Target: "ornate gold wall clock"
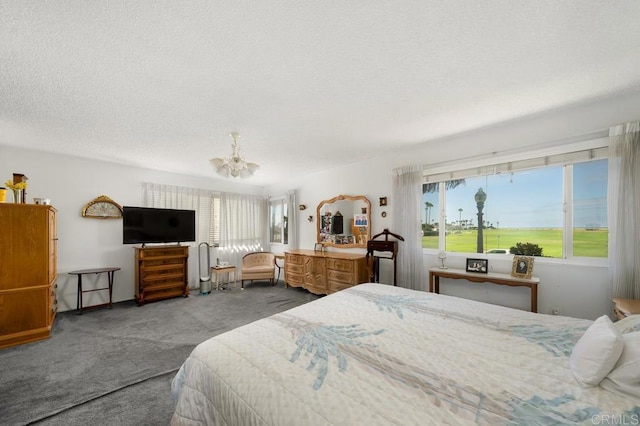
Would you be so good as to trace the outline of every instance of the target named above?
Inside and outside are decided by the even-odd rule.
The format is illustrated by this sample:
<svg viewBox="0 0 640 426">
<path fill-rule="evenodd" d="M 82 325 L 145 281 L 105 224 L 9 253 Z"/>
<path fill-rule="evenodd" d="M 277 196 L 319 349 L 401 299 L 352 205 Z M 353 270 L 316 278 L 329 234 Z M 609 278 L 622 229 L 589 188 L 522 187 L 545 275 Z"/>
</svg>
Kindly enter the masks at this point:
<svg viewBox="0 0 640 426">
<path fill-rule="evenodd" d="M 122 218 L 123 207 L 105 195 L 101 195 L 85 205 L 82 210 L 82 217 L 106 219 L 117 218 Z"/>
</svg>

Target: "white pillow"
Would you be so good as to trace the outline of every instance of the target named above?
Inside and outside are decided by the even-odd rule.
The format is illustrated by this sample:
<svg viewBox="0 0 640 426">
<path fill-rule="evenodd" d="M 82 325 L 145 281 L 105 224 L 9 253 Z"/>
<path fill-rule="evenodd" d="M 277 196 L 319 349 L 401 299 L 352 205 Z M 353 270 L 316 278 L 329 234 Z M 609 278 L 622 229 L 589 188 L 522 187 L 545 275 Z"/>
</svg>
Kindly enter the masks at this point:
<svg viewBox="0 0 640 426">
<path fill-rule="evenodd" d="M 636 398 L 640 398 L 640 331 L 623 334 L 624 349 L 621 356 L 612 371 L 600 383 L 601 387 L 619 394 Z"/>
<path fill-rule="evenodd" d="M 640 315 L 636 314 L 634 315 L 630 315 L 614 323 L 614 324 L 622 334 L 627 333 L 640 331 Z"/>
<path fill-rule="evenodd" d="M 611 321 L 608 316 L 603 315 L 594 322 L 585 332 L 576 344 L 571 353 L 569 361 L 570 368 L 576 380 L 583 386 L 597 386 L 608 373 L 613 369 L 621 354 L 624 346 L 621 334 Z"/>
</svg>

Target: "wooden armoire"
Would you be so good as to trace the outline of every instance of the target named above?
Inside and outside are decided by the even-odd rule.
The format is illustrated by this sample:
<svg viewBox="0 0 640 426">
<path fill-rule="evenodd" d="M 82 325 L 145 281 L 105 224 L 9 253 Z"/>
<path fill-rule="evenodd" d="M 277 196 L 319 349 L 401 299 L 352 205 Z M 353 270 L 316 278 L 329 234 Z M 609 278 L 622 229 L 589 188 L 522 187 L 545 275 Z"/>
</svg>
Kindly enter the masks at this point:
<svg viewBox="0 0 640 426">
<path fill-rule="evenodd" d="M 57 264 L 56 210 L 50 205 L 12 204 L 0 203 L 0 349 L 20 344 L 48 338 L 57 310 L 56 288 Z"/>
</svg>

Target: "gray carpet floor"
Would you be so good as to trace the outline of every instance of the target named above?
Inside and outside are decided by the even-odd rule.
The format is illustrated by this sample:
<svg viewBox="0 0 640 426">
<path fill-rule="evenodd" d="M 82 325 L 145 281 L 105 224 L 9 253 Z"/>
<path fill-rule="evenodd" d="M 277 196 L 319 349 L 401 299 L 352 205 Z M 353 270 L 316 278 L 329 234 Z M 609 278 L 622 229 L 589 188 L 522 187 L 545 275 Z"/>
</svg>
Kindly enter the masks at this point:
<svg viewBox="0 0 640 426">
<path fill-rule="evenodd" d="M 73 311 L 57 314 L 50 339 L 0 350 L 0 425 L 38 424 L 44 425 L 167 425 L 174 410 L 169 388 L 171 381 L 180 366 L 196 345 L 213 336 L 314 300 L 318 297 L 300 288 L 284 288 L 282 282 L 275 286 L 262 282 L 254 282 L 242 290 L 238 287 L 203 295 L 194 290 L 188 298 L 175 298 L 138 306 L 132 301 L 114 304 L 113 309 L 99 308 L 89 310 L 80 315 Z"/>
</svg>

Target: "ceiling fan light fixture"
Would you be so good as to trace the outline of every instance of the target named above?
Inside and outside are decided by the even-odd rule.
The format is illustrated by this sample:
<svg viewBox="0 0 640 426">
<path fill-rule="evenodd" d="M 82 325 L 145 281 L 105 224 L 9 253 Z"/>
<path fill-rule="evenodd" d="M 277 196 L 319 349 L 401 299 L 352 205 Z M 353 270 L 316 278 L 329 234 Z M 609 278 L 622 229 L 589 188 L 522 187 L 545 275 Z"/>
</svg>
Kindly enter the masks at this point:
<svg viewBox="0 0 640 426">
<path fill-rule="evenodd" d="M 221 158 L 212 158 L 210 161 L 215 168 L 217 173 L 227 178 L 228 176 L 245 178 L 250 176 L 261 167 L 255 163 L 247 163 L 243 157 L 239 155 L 239 148 L 237 142 L 239 135 L 236 131 L 229 135 L 233 138 L 232 149 L 232 155 Z"/>
</svg>

